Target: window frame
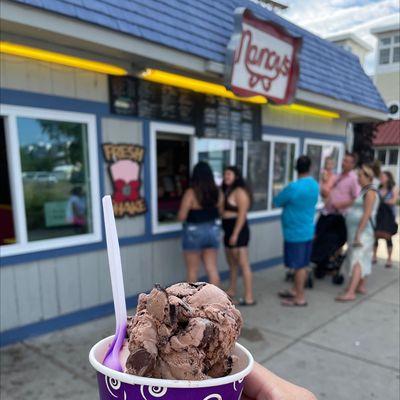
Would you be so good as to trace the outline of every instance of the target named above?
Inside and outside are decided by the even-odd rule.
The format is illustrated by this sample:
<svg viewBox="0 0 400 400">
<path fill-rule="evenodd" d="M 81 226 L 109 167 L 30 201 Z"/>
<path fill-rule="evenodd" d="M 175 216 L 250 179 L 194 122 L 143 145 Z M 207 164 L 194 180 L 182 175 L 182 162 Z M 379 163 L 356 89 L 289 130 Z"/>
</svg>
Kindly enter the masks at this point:
<svg viewBox="0 0 400 400">
<path fill-rule="evenodd" d="M 96 116 L 92 114 L 81 113 L 50 109 L 1 104 L 0 114 L 4 119 L 4 123 L 6 142 L 7 160 L 9 172 L 11 197 L 13 212 L 14 229 L 17 243 L 0 246 L 2 256 L 10 256 L 89 244 L 102 241 L 100 202 L 100 194 L 98 144 L 96 121 Z M 55 121 L 81 123 L 87 125 L 88 154 L 90 174 L 90 198 L 92 214 L 92 224 L 93 232 L 84 234 L 33 241 L 28 241 L 28 229 L 26 221 L 26 214 L 24 194 L 17 122 L 17 117 L 22 117 Z"/>
<path fill-rule="evenodd" d="M 299 158 L 300 152 L 300 138 L 296 137 L 286 137 L 277 135 L 263 134 L 262 137 L 262 142 L 270 142 L 269 154 L 268 191 L 268 208 L 264 210 L 250 211 L 249 210 L 248 217 L 249 220 L 266 217 L 280 215 L 282 211 L 282 208 L 272 208 L 272 196 L 273 168 L 274 156 L 275 144 L 276 142 L 280 143 L 293 144 L 295 145 L 295 159 Z M 243 164 L 243 173 L 246 178 L 247 176 L 247 167 L 248 145 L 247 140 L 244 144 L 243 157 L 244 157 Z M 296 170 L 294 173 L 294 180 L 297 176 Z"/>
<path fill-rule="evenodd" d="M 171 123 L 151 122 L 149 131 L 150 135 L 150 160 L 151 180 L 150 184 L 151 192 L 151 228 L 153 234 L 167 233 L 180 231 L 182 228 L 181 222 L 170 223 L 166 224 L 160 224 L 158 221 L 158 205 L 157 190 L 158 192 L 157 182 L 158 178 L 157 173 L 157 132 L 188 136 L 189 138 L 189 166 L 191 171 L 193 165 L 194 155 L 195 127 L 190 125 L 175 124 Z"/>
<path fill-rule="evenodd" d="M 342 142 L 334 140 L 320 139 L 306 138 L 304 141 L 303 149 L 303 153 L 307 155 L 307 147 L 310 145 L 317 145 L 322 146 L 327 145 L 331 146 L 333 145 L 338 147 L 339 149 L 337 168 L 337 169 L 336 173 L 340 173 L 342 161 L 344 156 L 345 144 Z M 321 162 L 320 169 L 322 169 L 322 163 L 323 161 L 321 156 Z"/>
</svg>

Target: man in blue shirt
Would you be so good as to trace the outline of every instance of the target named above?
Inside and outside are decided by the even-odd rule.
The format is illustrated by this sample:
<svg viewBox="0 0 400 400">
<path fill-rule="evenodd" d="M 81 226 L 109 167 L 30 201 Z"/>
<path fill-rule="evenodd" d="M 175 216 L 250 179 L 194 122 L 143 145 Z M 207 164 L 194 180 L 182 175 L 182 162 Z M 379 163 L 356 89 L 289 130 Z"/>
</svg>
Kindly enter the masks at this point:
<svg viewBox="0 0 400 400">
<path fill-rule="evenodd" d="M 284 298 L 281 305 L 290 306 L 307 306 L 304 294 L 304 287 L 307 276 L 307 272 L 305 268 L 309 265 L 310 261 L 314 231 L 314 219 L 319 193 L 319 186 L 315 179 L 310 176 L 311 159 L 307 156 L 303 155 L 298 158 L 296 165 L 296 169 L 298 173 L 298 180 L 291 183 L 284 188 L 274 199 L 274 204 L 278 207 L 283 207 L 282 218 L 282 224 L 284 239 L 284 262 L 287 267 L 295 270 L 294 286 L 292 290 L 288 290 L 279 292 L 280 297 Z"/>
</svg>

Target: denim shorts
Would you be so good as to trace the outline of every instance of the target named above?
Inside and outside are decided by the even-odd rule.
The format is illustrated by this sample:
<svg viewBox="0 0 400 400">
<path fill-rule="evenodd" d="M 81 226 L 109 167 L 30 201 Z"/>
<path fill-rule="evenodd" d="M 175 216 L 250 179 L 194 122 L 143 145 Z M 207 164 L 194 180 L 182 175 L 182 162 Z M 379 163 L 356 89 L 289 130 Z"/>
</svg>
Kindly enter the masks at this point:
<svg viewBox="0 0 400 400">
<path fill-rule="evenodd" d="M 220 227 L 213 221 L 211 222 L 193 224 L 195 223 L 187 223 L 183 225 L 182 247 L 184 251 L 200 251 L 206 249 L 218 249 L 220 241 Z"/>
</svg>

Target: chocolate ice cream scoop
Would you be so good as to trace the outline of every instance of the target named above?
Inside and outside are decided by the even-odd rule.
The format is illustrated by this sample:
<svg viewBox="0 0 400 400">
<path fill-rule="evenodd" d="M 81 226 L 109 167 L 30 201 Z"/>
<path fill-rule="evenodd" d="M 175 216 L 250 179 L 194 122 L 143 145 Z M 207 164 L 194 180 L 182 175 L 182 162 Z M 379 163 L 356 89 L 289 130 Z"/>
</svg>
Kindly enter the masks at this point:
<svg viewBox="0 0 400 400">
<path fill-rule="evenodd" d="M 234 360 L 232 353 L 242 325 L 242 318 L 240 314 L 224 291 L 213 285 L 200 282 L 198 283 L 178 283 L 165 289 L 158 285 L 147 295 L 140 294 L 136 315 L 128 320 L 128 328 L 129 356 L 126 362 L 125 372 L 136 375 L 156 378 L 171 379 L 200 380 L 228 375 L 231 371 Z"/>
</svg>

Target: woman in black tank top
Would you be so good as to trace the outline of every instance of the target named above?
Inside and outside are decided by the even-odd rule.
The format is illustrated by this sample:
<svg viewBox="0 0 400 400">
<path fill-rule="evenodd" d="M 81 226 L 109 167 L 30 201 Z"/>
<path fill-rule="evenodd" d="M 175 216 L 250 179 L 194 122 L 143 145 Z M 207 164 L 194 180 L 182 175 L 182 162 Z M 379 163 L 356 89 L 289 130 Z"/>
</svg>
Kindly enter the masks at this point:
<svg viewBox="0 0 400 400">
<path fill-rule="evenodd" d="M 248 253 L 248 245 L 250 237 L 250 232 L 247 220 L 247 213 L 250 208 L 251 202 L 251 195 L 238 168 L 232 166 L 226 168 L 224 172 L 223 192 L 224 194 L 224 209 L 222 219 L 222 225 L 224 232 L 224 238 L 225 250 L 227 262 L 230 268 L 230 285 L 227 292 L 232 298 L 236 295 L 238 268 L 241 267 L 244 282 L 245 290 L 244 298 L 239 301 L 239 305 L 255 305 L 252 284 L 252 273 Z"/>
<path fill-rule="evenodd" d="M 208 164 L 204 162 L 199 162 L 194 168 L 191 180 L 191 184 L 184 194 L 178 214 L 179 221 L 183 222 L 182 245 L 187 271 L 187 282 L 196 282 L 198 278 L 198 270 L 202 260 L 210 282 L 211 283 L 219 286 L 220 280 L 217 265 L 217 252 L 219 247 L 220 235 L 220 229 L 217 223 L 223 207 L 222 202 L 223 198 L 222 194 L 215 183 L 212 171 Z"/>
</svg>

